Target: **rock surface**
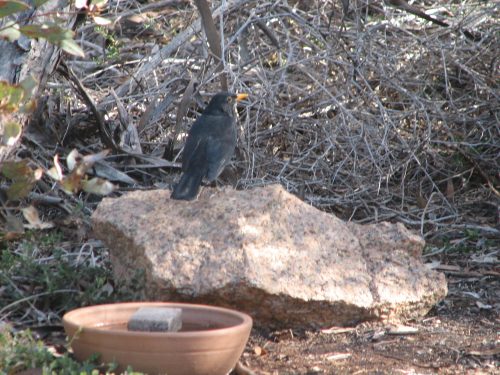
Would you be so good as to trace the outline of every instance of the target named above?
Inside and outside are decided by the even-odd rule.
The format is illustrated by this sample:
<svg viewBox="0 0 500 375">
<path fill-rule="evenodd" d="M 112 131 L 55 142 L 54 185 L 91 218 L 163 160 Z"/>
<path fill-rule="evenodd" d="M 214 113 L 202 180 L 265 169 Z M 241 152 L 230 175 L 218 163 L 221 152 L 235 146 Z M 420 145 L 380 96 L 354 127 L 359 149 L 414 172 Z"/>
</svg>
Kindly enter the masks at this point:
<svg viewBox="0 0 500 375">
<path fill-rule="evenodd" d="M 381 223 L 366 225 L 345 222 L 331 215 L 318 210 L 285 191 L 281 186 L 274 185 L 245 191 L 204 189 L 197 201 L 189 202 L 169 200 L 170 191 L 164 190 L 131 192 L 119 198 L 105 198 L 92 216 L 95 235 L 109 247 L 116 280 L 130 283 L 138 270 L 144 270 L 146 298 L 157 300 L 183 300 L 231 307 L 249 313 L 257 323 L 275 327 L 321 327 L 352 324 L 367 320 L 404 320 L 422 316 L 448 293 L 444 275 L 428 269 L 419 258 L 425 242 L 400 224 Z"/>
</svg>

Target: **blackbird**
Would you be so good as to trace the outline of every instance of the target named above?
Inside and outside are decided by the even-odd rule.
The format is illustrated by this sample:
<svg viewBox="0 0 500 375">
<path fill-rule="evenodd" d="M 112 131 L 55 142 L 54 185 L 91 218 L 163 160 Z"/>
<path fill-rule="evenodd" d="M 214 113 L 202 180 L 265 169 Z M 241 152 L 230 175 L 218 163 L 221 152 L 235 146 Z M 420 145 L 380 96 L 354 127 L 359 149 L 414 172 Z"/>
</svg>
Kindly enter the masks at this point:
<svg viewBox="0 0 500 375">
<path fill-rule="evenodd" d="M 203 178 L 211 182 L 216 179 L 233 156 L 236 144 L 235 105 L 237 101 L 247 98 L 248 94 L 236 94 L 221 92 L 214 96 L 199 118 L 194 122 L 188 134 L 182 157 L 182 175 L 179 181 L 174 187 L 171 198 L 181 200 L 192 200 L 197 197 Z"/>
</svg>

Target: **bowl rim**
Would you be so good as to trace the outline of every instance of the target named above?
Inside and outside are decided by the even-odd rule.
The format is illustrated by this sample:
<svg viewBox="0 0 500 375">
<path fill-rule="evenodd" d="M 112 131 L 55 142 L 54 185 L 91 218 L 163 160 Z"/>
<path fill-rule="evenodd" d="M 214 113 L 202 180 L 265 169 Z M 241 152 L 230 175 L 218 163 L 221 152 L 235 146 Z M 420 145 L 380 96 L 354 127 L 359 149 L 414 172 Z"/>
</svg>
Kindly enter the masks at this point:
<svg viewBox="0 0 500 375">
<path fill-rule="evenodd" d="M 252 318 L 248 314 L 235 310 L 227 308 L 202 304 L 175 302 L 151 301 L 144 301 L 140 302 L 124 302 L 100 304 L 82 307 L 71 310 L 64 314 L 62 320 L 64 327 L 70 326 L 79 330 L 81 326 L 83 332 L 107 336 L 109 335 L 118 336 L 130 336 L 140 338 L 148 337 L 153 338 L 171 337 L 172 338 L 209 337 L 222 335 L 226 335 L 231 332 L 245 331 L 247 327 L 252 328 L 253 322 Z M 93 326 L 87 326 L 79 324 L 75 321 L 75 316 L 86 310 L 106 310 L 116 306 L 133 307 L 163 306 L 175 308 L 189 308 L 197 310 L 202 310 L 206 309 L 217 312 L 228 314 L 242 319 L 240 323 L 227 327 L 196 331 L 176 332 L 159 332 L 104 329 L 97 328 Z"/>
</svg>

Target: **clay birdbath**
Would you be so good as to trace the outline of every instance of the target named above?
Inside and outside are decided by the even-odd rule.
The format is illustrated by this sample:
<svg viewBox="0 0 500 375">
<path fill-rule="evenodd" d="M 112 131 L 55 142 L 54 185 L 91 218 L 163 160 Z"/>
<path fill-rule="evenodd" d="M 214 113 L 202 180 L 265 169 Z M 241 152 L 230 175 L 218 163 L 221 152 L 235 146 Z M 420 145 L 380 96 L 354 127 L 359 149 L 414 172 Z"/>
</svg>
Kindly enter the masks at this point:
<svg viewBox="0 0 500 375">
<path fill-rule="evenodd" d="M 242 353 L 248 339 L 252 325 L 251 317 L 243 313 L 229 309 L 203 305 L 161 302 L 132 302 L 91 306 L 72 310 L 64 315 L 63 324 L 75 356 L 78 360 L 83 361 L 95 353 L 100 353 L 99 360 L 105 363 L 114 362 L 118 364 L 118 371 L 124 371 L 129 364 L 135 370 L 150 374 L 187 375 L 225 375 L 233 369 Z M 181 309 L 182 329 L 177 332 L 161 332 L 131 331 L 127 327 L 130 318 L 138 309 L 147 307 L 156 308 L 160 307 Z"/>
</svg>

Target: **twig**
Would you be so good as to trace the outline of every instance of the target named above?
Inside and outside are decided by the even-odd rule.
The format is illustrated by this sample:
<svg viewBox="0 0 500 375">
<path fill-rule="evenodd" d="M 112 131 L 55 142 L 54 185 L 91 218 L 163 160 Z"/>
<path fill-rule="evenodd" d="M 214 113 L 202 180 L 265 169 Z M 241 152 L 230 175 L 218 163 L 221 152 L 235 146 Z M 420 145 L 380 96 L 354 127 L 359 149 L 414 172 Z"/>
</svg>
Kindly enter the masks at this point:
<svg viewBox="0 0 500 375">
<path fill-rule="evenodd" d="M 255 372 L 247 366 L 243 365 L 241 361 L 238 361 L 232 373 L 235 375 L 256 375 L 256 372 Z"/>
<path fill-rule="evenodd" d="M 201 30 L 201 19 L 197 19 L 193 24 L 189 25 L 180 33 L 173 38 L 169 44 L 163 47 L 155 54 L 149 57 L 148 62 L 138 68 L 126 82 L 122 84 L 115 90 L 118 97 L 123 97 L 126 93 L 134 90 L 138 82 L 151 73 L 163 60 L 171 55 L 190 38 Z M 251 0 L 238 0 L 231 3 L 230 8 L 232 10 L 242 6 Z M 211 16 L 215 17 L 219 16 L 222 11 L 222 7 L 218 7 Z M 101 103 L 106 103 L 101 105 L 107 108 L 110 98 L 106 97 Z"/>
<path fill-rule="evenodd" d="M 462 149 L 462 148 L 455 144 L 456 145 L 450 145 L 454 148 L 465 158 L 471 163 L 472 163 L 477 170 L 487 183 L 488 186 L 493 193 L 498 197 L 500 197 L 500 191 L 497 190 L 494 185 L 489 175 L 485 172 L 484 171 L 475 159 L 469 154 Z"/>
<path fill-rule="evenodd" d="M 1 309 L 0 310 L 0 317 L 5 312 L 11 309 L 11 308 L 23 303 L 28 302 L 47 295 L 52 295 L 62 293 L 82 293 L 81 291 L 73 289 L 59 289 L 61 290 L 56 290 L 48 292 L 45 292 L 39 293 L 22 298 L 11 303 L 5 306 Z"/>
<path fill-rule="evenodd" d="M 228 91 L 228 86 L 227 77 L 223 70 L 223 59 L 221 43 L 219 33 L 218 33 L 211 13 L 210 8 L 206 0 L 194 0 L 200 14 L 204 28 L 205 32 L 209 45 L 214 57 L 216 66 L 216 72 L 223 72 L 220 74 L 221 86 L 222 91 Z"/>
<path fill-rule="evenodd" d="M 58 67 L 58 71 L 64 76 L 72 83 L 76 90 L 79 95 L 80 95 L 92 112 L 97 122 L 100 133 L 101 139 L 105 146 L 111 148 L 115 151 L 119 151 L 119 149 L 113 140 L 111 135 L 104 122 L 104 119 L 100 112 L 97 108 L 92 99 L 88 94 L 82 83 L 80 81 L 68 66 L 62 60 Z"/>
</svg>

